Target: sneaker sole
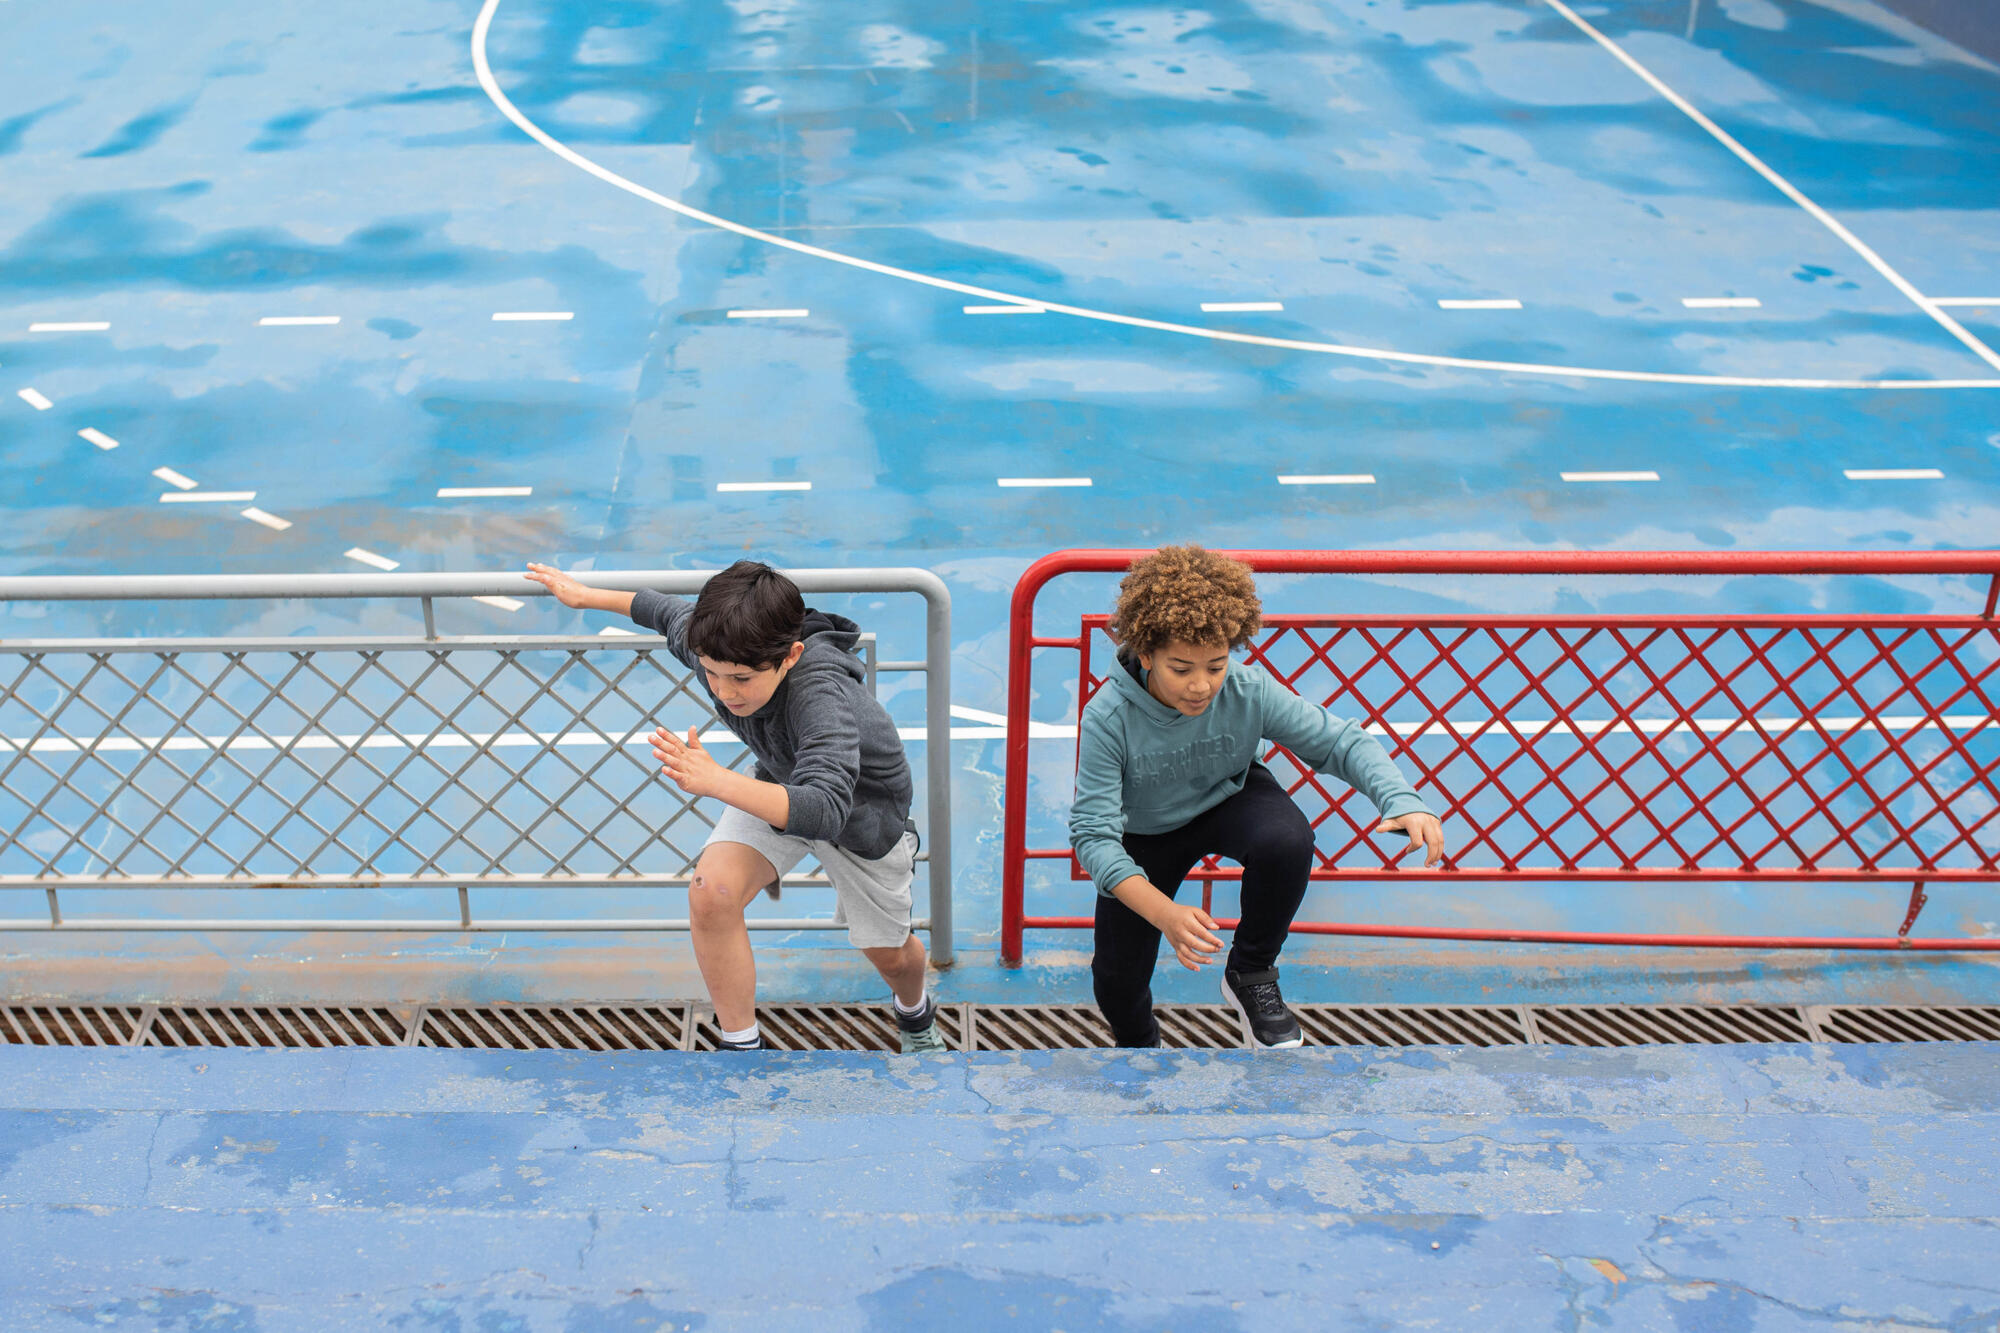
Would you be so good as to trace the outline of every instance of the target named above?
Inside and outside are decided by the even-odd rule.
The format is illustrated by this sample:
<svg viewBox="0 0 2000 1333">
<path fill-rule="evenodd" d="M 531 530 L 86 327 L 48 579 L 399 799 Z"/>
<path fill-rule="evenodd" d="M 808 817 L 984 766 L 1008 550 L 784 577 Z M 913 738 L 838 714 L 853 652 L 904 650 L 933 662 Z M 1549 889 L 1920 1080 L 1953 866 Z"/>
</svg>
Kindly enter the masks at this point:
<svg viewBox="0 0 2000 1333">
<path fill-rule="evenodd" d="M 1303 1031 L 1293 1039 L 1271 1044 L 1265 1044 L 1256 1038 L 1247 1011 L 1234 991 L 1228 984 L 1225 973 L 1221 981 L 1221 989 L 1224 1000 L 1236 1015 L 1243 1034 L 1244 1048 L 1254 1050 L 1276 1050 L 1301 1048 L 1304 1043 Z"/>
</svg>

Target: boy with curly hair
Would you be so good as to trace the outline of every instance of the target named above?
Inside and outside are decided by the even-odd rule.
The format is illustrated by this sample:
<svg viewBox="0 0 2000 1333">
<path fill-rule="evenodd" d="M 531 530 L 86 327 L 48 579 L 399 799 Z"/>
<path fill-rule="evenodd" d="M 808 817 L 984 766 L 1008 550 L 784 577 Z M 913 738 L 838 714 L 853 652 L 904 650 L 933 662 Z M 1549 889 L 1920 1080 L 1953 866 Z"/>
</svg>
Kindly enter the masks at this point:
<svg viewBox="0 0 2000 1333">
<path fill-rule="evenodd" d="M 1249 1049 L 1300 1047 L 1304 1038 L 1280 991 L 1276 961 L 1307 888 L 1315 838 L 1309 821 L 1257 757 L 1267 739 L 1282 744 L 1301 761 L 1362 791 L 1383 815 L 1377 832 L 1403 831 L 1433 866 L 1443 858 L 1442 828 L 1379 744 L 1357 721 L 1338 719 L 1287 689 L 1254 663 L 1232 664 L 1229 652 L 1246 644 L 1262 623 L 1260 605 L 1248 566 L 1193 545 L 1165 548 L 1135 562 L 1122 582 L 1111 630 L 1119 645 L 1117 666 L 1083 711 L 1075 797 L 1070 820 L 1071 846 L 1098 889 L 1092 974 L 1096 999 L 1119 1046 L 1159 1045 L 1150 981 L 1163 934 L 1183 966 L 1196 971 L 1222 949 L 1215 921 L 1198 906 L 1174 901 L 1185 876 L 1208 854 L 1242 864 L 1240 920 L 1222 973 L 1222 997 L 1238 1013 Z"/>
</svg>

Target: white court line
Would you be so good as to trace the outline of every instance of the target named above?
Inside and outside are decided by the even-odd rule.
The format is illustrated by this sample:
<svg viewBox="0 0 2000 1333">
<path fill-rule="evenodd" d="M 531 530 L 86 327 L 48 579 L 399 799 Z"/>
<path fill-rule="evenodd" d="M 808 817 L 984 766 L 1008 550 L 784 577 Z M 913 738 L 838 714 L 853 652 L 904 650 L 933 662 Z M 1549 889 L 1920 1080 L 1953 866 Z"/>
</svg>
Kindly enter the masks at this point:
<svg viewBox="0 0 2000 1333">
<path fill-rule="evenodd" d="M 151 475 L 159 480 L 164 481 L 182 491 L 192 491 L 198 488 L 197 482 L 174 469 L 163 466 L 153 470 Z"/>
<path fill-rule="evenodd" d="M 1932 304 L 1941 307 L 1983 307 L 2000 306 L 2000 297 L 1931 297 Z"/>
<path fill-rule="evenodd" d="M 611 637 L 630 636 L 638 636 L 638 631 L 616 626 L 605 626 L 598 631 L 599 636 Z"/>
<path fill-rule="evenodd" d="M 29 333 L 104 331 L 110 328 L 109 322 L 97 321 L 80 321 L 78 322 L 44 322 L 30 323 Z"/>
<path fill-rule="evenodd" d="M 1761 308 L 1761 302 L 1758 298 L 1746 297 L 1683 297 L 1680 302 L 1684 307 L 1690 309 L 1750 309 Z"/>
<path fill-rule="evenodd" d="M 1656 482 L 1660 480 L 1660 475 L 1653 471 L 1565 471 L 1560 474 L 1564 482 Z"/>
<path fill-rule="evenodd" d="M 349 548 L 343 553 L 345 557 L 384 571 L 392 571 L 398 568 L 401 563 L 359 547 Z"/>
<path fill-rule="evenodd" d="M 1844 469 L 1845 478 L 1852 480 L 1943 480 L 1945 475 L 1940 470 L 1932 468 L 1914 468 L 1910 469 Z"/>
<path fill-rule="evenodd" d="M 1544 1 L 1700 126 L 1737 157 L 1822 224 L 1922 310 L 1928 314 L 1985 363 L 2000 371 L 2000 355 L 1952 318 L 1830 214 L 1787 181 L 1714 122 L 1560 0 Z"/>
<path fill-rule="evenodd" d="M 480 595 L 470 599 L 509 612 L 517 612 L 523 608 L 525 604 L 521 601 L 510 597 L 498 595 Z"/>
<path fill-rule="evenodd" d="M 163 493 L 159 497 L 161 503 L 245 503 L 255 499 L 258 492 L 252 491 L 208 491 L 189 490 Z"/>
<path fill-rule="evenodd" d="M 1276 481 L 1281 485 L 1300 486 L 1329 485 L 1366 485 L 1377 484 L 1375 474 L 1279 474 Z"/>
<path fill-rule="evenodd" d="M 1935 721 L 1918 715 L 1895 715 L 1865 720 L 1858 716 L 1783 717 L 1703 717 L 1684 722 L 1671 719 L 1640 719 L 1632 724 L 1605 719 L 1469 718 L 1421 723 L 1370 724 L 1365 728 L 1370 735 L 1410 740 L 1446 738 L 1511 745 L 1561 738 L 1579 741 L 1617 735 L 1732 735 L 1764 739 L 1796 728 L 1798 736 L 1838 735 L 1866 725 L 1861 735 L 1946 731 L 1969 734 L 2000 729 L 2000 719 L 1973 714 L 1944 716 Z M 603 749 L 612 744 L 638 752 L 650 749 L 651 727 L 609 742 L 596 731 L 536 732 L 525 728 L 493 733 L 416 734 L 395 732 L 279 734 L 264 736 L 221 735 L 30 737 L 0 737 L 0 753 L 78 754 L 244 751 L 337 751 L 555 747 Z M 1005 716 L 952 705 L 951 714 L 980 724 L 951 728 L 952 739 L 999 739 L 1005 736 Z M 1074 741 L 1078 728 L 1073 724 L 1029 722 L 1030 739 Z M 720 727 L 702 733 L 704 744 L 739 744 L 741 739 Z M 925 740 L 924 727 L 901 727 L 898 734 L 905 740 Z"/>
<path fill-rule="evenodd" d="M 39 411 L 49 410 L 53 405 L 52 401 L 31 386 L 17 391 L 17 396 L 32 407 Z"/>
<path fill-rule="evenodd" d="M 445 487 L 437 489 L 436 498 L 485 498 L 524 497 L 532 494 L 533 488 L 528 486 L 517 487 Z"/>
<path fill-rule="evenodd" d="M 559 312 L 522 312 L 494 312 L 490 318 L 495 322 L 520 322 L 569 321 L 574 318 L 574 312 L 563 311 Z"/>
<path fill-rule="evenodd" d="M 242 517 L 275 531 L 284 531 L 293 526 L 292 522 L 253 506 L 240 511 Z"/>
<path fill-rule="evenodd" d="M 1496 299 L 1439 299 L 1437 304 L 1442 310 L 1517 310 L 1522 308 L 1522 304 L 1519 300 L 1511 298 L 1500 298 Z"/>
<path fill-rule="evenodd" d="M 77 432 L 79 437 L 93 444 L 101 450 L 107 451 L 119 448 L 119 442 L 106 434 L 94 428 L 86 427 Z"/>
<path fill-rule="evenodd" d="M 1011 304 L 996 304 L 994 305 L 966 305 L 962 307 L 963 313 L 969 315 L 997 315 L 1042 314 L 1047 312 L 1045 307 L 1037 305 Z"/>
<path fill-rule="evenodd" d="M 1230 313 L 1275 312 L 1282 311 L 1285 307 L 1279 302 L 1271 301 L 1253 302 L 1225 302 L 1201 303 L 1200 308 L 1203 313 Z"/>
<path fill-rule="evenodd" d="M 996 484 L 1003 488 L 1080 487 L 1090 487 L 1093 483 L 1090 477 L 1017 477 L 996 479 Z"/>
<path fill-rule="evenodd" d="M 1720 375 L 1641 371 L 1456 357 L 1278 337 L 1188 325 L 1032 299 L 859 258 L 756 229 L 696 208 L 641 185 L 589 159 L 547 133 L 519 110 L 499 87 L 487 56 L 488 35 L 500 0 L 484 0 L 471 34 L 471 53 L 478 83 L 497 109 L 520 130 L 556 156 L 613 187 L 687 218 L 769 245 L 868 272 L 992 302 L 1026 305 L 1078 318 L 1215 341 L 1402 364 L 1604 381 L 1732 387 L 1893 390 L 2000 389 L 2000 378 L 1945 380 L 1884 380 Z"/>
<path fill-rule="evenodd" d="M 259 319 L 259 325 L 269 327 L 294 326 L 326 326 L 339 324 L 341 320 L 339 316 L 272 316 Z"/>
<path fill-rule="evenodd" d="M 803 318 L 809 316 L 810 310 L 802 308 L 787 308 L 783 309 L 762 309 L 728 310 L 725 317 L 732 319 L 784 318 Z"/>
<path fill-rule="evenodd" d="M 725 482 L 716 484 L 716 490 L 721 493 L 810 491 L 812 487 L 811 481 L 769 481 L 765 482 Z"/>
</svg>

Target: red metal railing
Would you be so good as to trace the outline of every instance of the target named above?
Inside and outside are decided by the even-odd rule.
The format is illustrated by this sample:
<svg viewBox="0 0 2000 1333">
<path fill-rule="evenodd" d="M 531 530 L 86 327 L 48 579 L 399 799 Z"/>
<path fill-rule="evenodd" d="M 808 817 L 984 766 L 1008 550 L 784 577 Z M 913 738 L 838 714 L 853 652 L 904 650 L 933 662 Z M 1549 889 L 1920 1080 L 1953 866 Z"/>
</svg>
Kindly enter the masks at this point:
<svg viewBox="0 0 2000 1333">
<path fill-rule="evenodd" d="M 1245 655 L 1296 690 L 1370 726 L 1444 819 L 1451 860 L 1433 871 L 1406 864 L 1403 848 L 1372 841 L 1373 807 L 1335 782 L 1333 791 L 1278 746 L 1266 758 L 1320 834 L 1316 879 L 1532 881 L 1890 882 L 1913 885 L 1905 920 L 1896 936 L 1746 936 L 1492 929 L 1298 921 L 1298 933 L 1418 939 L 1756 948 L 2000 950 L 2000 938 L 1910 938 L 1929 882 L 2000 882 L 2000 553 L 1557 553 L 1229 551 L 1263 573 L 1523 575 L 1975 575 L 1991 579 L 1980 614 L 1393 615 L 1271 616 Z M 1068 860 L 1072 880 L 1085 878 L 1068 849 L 1026 846 L 1032 655 L 1045 647 L 1079 652 L 1079 710 L 1103 680 L 1092 664 L 1110 662 L 1104 615 L 1083 616 L 1076 635 L 1037 636 L 1032 625 L 1037 594 L 1060 574 L 1120 572 L 1145 551 L 1060 551 L 1033 564 L 1018 583 L 1012 601 L 1003 842 L 1002 962 L 1019 963 L 1025 928 L 1088 928 L 1090 916 L 1026 916 L 1026 862 Z M 1214 881 L 1241 873 L 1212 859 L 1195 870 L 1206 902 Z"/>
</svg>

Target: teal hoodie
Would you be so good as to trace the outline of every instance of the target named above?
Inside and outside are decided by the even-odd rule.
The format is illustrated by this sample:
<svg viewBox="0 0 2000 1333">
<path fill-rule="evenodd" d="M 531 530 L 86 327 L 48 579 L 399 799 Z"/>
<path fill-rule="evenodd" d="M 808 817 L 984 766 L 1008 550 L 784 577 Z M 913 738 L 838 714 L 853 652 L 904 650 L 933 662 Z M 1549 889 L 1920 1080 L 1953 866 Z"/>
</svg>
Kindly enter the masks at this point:
<svg viewBox="0 0 2000 1333">
<path fill-rule="evenodd" d="M 1287 689 L 1256 664 L 1232 662 L 1212 703 L 1200 716 L 1189 717 L 1151 696 L 1138 671 L 1120 660 L 1082 714 L 1076 790 L 1069 823 L 1071 846 L 1100 893 L 1110 897 L 1114 885 L 1142 871 L 1122 845 L 1124 833 L 1155 834 L 1178 828 L 1240 791 L 1266 740 L 1279 743 L 1315 771 L 1336 777 L 1363 793 L 1387 819 L 1427 809 L 1380 744 L 1356 721 L 1338 718 Z"/>
</svg>

